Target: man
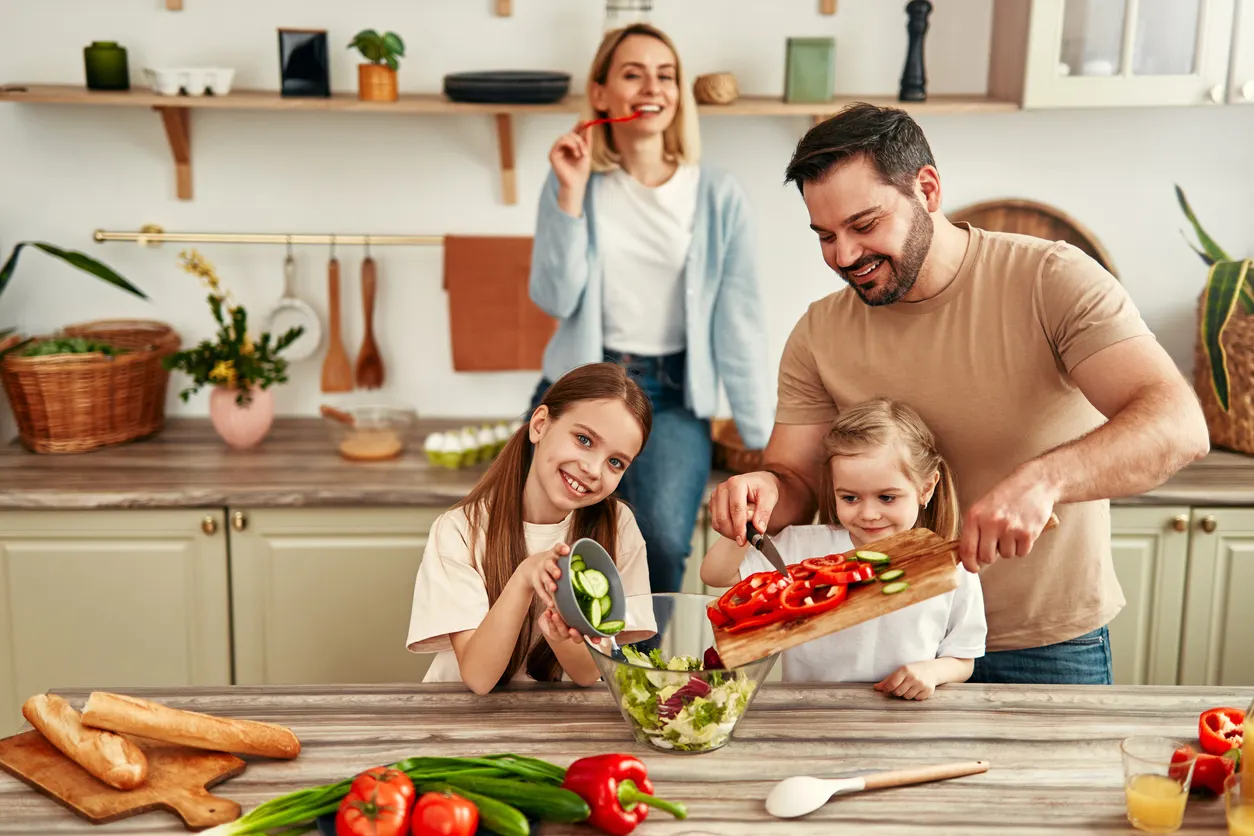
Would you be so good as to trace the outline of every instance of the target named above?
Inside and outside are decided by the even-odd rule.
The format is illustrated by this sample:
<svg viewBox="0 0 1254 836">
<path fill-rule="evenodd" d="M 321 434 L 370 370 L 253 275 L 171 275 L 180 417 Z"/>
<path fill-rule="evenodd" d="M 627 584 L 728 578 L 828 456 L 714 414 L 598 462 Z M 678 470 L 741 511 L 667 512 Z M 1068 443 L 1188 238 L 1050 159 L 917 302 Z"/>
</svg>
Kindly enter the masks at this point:
<svg viewBox="0 0 1254 836">
<path fill-rule="evenodd" d="M 933 430 L 953 471 L 964 516 L 959 556 L 966 570 L 981 573 L 988 624 L 987 656 L 977 660 L 972 682 L 1111 683 L 1108 623 L 1125 604 L 1110 555 L 1109 498 L 1145 492 L 1209 450 L 1208 432 L 1194 393 L 1144 323 L 1124 289 L 1113 276 L 1073 245 L 951 224 L 942 213 L 941 181 L 928 144 L 917 124 L 903 111 L 857 103 L 809 131 L 798 146 L 785 177 L 800 189 L 826 262 L 852 288 L 813 302 L 789 336 L 779 369 L 776 423 L 765 454 L 764 471 L 735 476 L 717 488 L 709 503 L 714 529 L 742 544 L 748 518 L 763 532 L 813 520 L 824 432 L 841 408 L 873 396 L 899 398 L 916 408 Z M 1052 511 L 1062 522 L 1037 542 Z"/>
</svg>

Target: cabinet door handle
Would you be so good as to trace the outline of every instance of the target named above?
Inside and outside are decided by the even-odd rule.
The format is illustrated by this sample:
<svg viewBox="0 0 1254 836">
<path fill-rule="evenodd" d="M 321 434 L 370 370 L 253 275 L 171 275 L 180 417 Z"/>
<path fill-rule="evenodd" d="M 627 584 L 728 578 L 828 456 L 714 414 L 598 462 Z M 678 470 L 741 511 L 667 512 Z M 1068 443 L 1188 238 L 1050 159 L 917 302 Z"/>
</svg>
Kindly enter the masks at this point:
<svg viewBox="0 0 1254 836">
<path fill-rule="evenodd" d="M 1178 532 L 1185 532 L 1188 526 L 1189 518 L 1187 514 L 1181 514 L 1174 517 L 1172 521 L 1172 528 Z"/>
<path fill-rule="evenodd" d="M 1214 103 L 1219 104 L 1223 102 L 1225 89 L 1223 85 L 1216 85 L 1210 89 L 1209 96 L 1210 100 Z"/>
<path fill-rule="evenodd" d="M 1244 99 L 1248 101 L 1254 101 L 1254 80 L 1249 80 L 1244 83 L 1241 88 L 1241 92 Z"/>
<path fill-rule="evenodd" d="M 231 525 L 233 529 L 238 532 L 244 531 L 247 526 L 247 519 L 245 515 L 242 511 L 235 511 L 231 517 Z"/>
<path fill-rule="evenodd" d="M 1217 527 L 1217 521 L 1213 515 L 1206 515 L 1200 522 L 1201 528 L 1207 533 L 1213 533 Z"/>
<path fill-rule="evenodd" d="M 211 536 L 216 533 L 218 525 L 216 518 L 212 516 L 205 516 L 201 523 L 202 532 L 206 535 Z"/>
</svg>

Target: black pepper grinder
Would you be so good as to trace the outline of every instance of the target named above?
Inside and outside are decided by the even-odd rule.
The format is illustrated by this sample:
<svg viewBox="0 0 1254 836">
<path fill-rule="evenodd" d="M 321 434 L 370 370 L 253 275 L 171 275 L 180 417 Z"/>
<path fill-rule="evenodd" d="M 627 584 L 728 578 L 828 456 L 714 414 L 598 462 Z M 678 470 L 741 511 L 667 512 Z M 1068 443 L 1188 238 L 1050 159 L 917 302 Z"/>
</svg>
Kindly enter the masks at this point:
<svg viewBox="0 0 1254 836">
<path fill-rule="evenodd" d="M 909 39 L 906 60 L 900 84 L 899 101 L 926 101 L 927 97 L 924 61 L 924 40 L 928 26 L 927 19 L 934 5 L 928 0 L 911 0 L 905 7 L 908 18 L 907 28 Z"/>
</svg>

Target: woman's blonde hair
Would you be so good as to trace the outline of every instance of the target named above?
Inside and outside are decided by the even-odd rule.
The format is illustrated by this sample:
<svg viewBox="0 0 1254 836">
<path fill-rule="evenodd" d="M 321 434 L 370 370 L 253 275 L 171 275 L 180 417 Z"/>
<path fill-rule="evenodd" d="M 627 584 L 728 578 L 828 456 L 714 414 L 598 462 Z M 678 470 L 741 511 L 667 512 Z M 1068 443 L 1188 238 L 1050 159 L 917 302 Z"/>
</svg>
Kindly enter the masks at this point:
<svg viewBox="0 0 1254 836">
<path fill-rule="evenodd" d="M 648 24 L 637 23 L 606 33 L 591 64 L 581 119 L 588 120 L 606 117 L 607 113 L 594 110 L 591 100 L 592 84 L 603 85 L 607 82 L 617 48 L 627 38 L 633 35 L 642 35 L 655 38 L 667 46 L 675 56 L 676 78 L 679 95 L 675 117 L 663 134 L 664 156 L 670 162 L 696 164 L 700 157 L 700 145 L 697 106 L 691 85 L 687 81 L 677 49 L 669 37 L 660 30 Z M 620 156 L 614 145 L 612 125 L 602 124 L 592 128 L 589 132 L 591 165 L 593 171 L 607 171 L 620 166 Z"/>
<path fill-rule="evenodd" d="M 958 536 L 960 524 L 959 507 L 951 470 L 938 451 L 934 435 L 914 409 L 902 403 L 885 398 L 874 398 L 844 409 L 833 423 L 824 439 L 824 466 L 821 479 L 820 518 L 824 524 L 839 525 L 831 462 L 836 457 L 857 455 L 876 447 L 899 444 L 903 453 L 906 475 L 921 492 L 935 471 L 939 476 L 931 501 L 921 510 L 915 526 L 929 529 L 948 541 Z"/>
</svg>

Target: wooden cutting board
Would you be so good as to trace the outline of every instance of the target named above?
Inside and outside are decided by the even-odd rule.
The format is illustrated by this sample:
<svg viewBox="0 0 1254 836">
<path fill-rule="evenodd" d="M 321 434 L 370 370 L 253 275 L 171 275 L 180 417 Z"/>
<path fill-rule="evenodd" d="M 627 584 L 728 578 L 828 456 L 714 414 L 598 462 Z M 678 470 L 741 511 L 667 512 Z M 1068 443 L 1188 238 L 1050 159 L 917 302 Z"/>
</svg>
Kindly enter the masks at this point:
<svg viewBox="0 0 1254 836">
<path fill-rule="evenodd" d="M 189 828 L 198 829 L 234 821 L 242 814 L 240 804 L 209 794 L 205 788 L 241 774 L 246 766 L 245 761 L 231 754 L 205 751 L 131 737 L 143 750 L 150 764 L 146 782 L 135 790 L 121 791 L 104 784 L 60 752 L 37 731 L 27 731 L 0 741 L 0 767 L 40 792 L 52 798 L 92 823 L 105 823 L 159 809 L 177 813 Z"/>
<path fill-rule="evenodd" d="M 904 570 L 904 575 L 897 580 L 909 582 L 908 588 L 900 593 L 888 595 L 882 593 L 883 584 L 878 582 L 849 588 L 847 599 L 834 609 L 799 621 L 769 624 L 746 632 L 733 634 L 719 627 L 713 630 L 718 653 L 726 667 L 736 667 L 954 590 L 958 587 L 960 570 L 955 548 L 929 529 L 915 528 L 866 545 L 862 549 L 881 552 L 891 557 L 891 568 Z M 855 549 L 844 554 L 851 559 Z"/>
</svg>

